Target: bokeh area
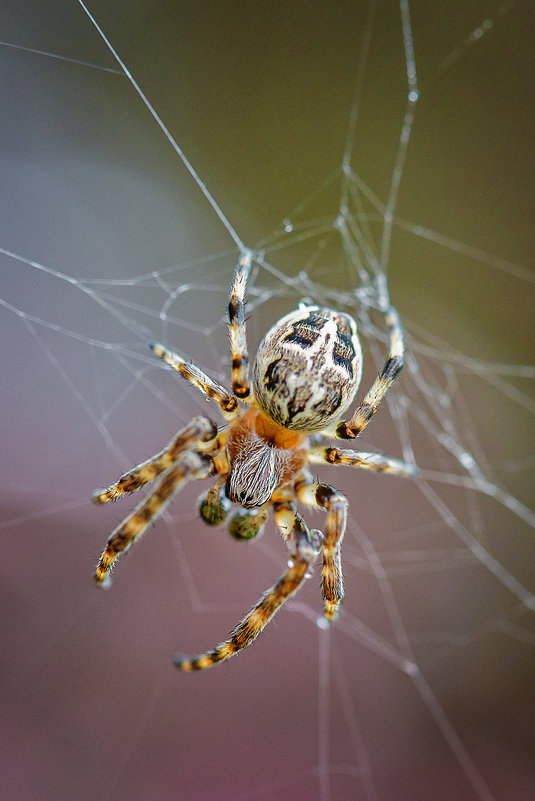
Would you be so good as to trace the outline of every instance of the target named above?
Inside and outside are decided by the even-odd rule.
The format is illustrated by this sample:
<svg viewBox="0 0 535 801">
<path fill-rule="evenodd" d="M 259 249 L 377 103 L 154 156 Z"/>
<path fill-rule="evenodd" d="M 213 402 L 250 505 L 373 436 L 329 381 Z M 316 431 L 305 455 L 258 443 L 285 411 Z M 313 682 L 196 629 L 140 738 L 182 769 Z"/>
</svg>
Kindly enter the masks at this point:
<svg viewBox="0 0 535 801">
<path fill-rule="evenodd" d="M 535 600 L 533 467 L 534 131 L 533 8 L 529 2 L 354 2 L 187 3 L 54 0 L 5 0 L 1 6 L 0 247 L 2 569 L 0 785 L 3 797 L 19 801 L 528 801 L 535 797 Z M 353 312 L 361 329 L 365 361 L 362 392 L 369 386 L 386 355 L 384 318 L 373 306 L 376 289 L 386 287 L 406 326 L 408 355 L 405 371 L 357 447 L 417 462 L 422 474 L 412 481 L 345 468 L 318 467 L 315 473 L 347 494 L 351 512 L 343 550 L 346 598 L 340 619 L 328 632 L 315 624 L 322 606 L 317 572 L 245 653 L 203 674 L 180 675 L 170 661 L 176 653 L 196 654 L 216 645 L 286 568 L 287 552 L 271 521 L 258 541 L 241 543 L 199 521 L 196 499 L 209 485 L 188 485 L 141 541 L 119 564 L 109 591 L 98 591 L 91 576 L 108 534 L 135 505 L 135 498 L 101 508 L 90 503 L 91 493 L 159 450 L 194 414 L 218 412 L 152 355 L 147 344 L 162 341 L 228 384 L 227 294 L 241 242 L 256 251 L 247 311 L 251 354 L 270 325 L 304 297 Z M 306 511 L 311 526 L 323 528 L 322 513 Z M 343 248 L 341 211 L 349 232 Z"/>
</svg>

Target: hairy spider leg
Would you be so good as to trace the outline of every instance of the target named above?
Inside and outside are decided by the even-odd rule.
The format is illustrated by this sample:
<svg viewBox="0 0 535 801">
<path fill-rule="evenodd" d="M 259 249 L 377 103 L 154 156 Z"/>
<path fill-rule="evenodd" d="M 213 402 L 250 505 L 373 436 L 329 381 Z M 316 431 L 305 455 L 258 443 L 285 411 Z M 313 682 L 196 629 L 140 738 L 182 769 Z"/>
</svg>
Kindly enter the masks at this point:
<svg viewBox="0 0 535 801">
<path fill-rule="evenodd" d="M 407 463 L 378 453 L 364 452 L 348 449 L 341 449 L 329 446 L 314 446 L 309 449 L 308 458 L 309 463 L 339 465 L 355 467 L 382 473 L 404 477 L 414 477 L 418 475 L 419 471 L 416 465 Z"/>
<path fill-rule="evenodd" d="M 208 448 L 217 438 L 218 430 L 216 425 L 207 417 L 199 416 L 192 419 L 189 424 L 179 431 L 162 451 L 122 475 L 114 484 L 103 490 L 97 490 L 93 496 L 93 501 L 100 504 L 115 500 L 125 494 L 135 492 L 173 465 L 180 453 L 199 443 L 203 443 L 203 450 Z"/>
<path fill-rule="evenodd" d="M 232 390 L 237 397 L 243 400 L 249 399 L 250 394 L 249 371 L 249 360 L 247 346 L 244 297 L 246 292 L 248 278 L 251 266 L 251 253 L 247 251 L 241 255 L 236 267 L 232 285 L 229 293 L 228 308 L 228 318 L 229 332 L 232 360 Z"/>
<path fill-rule="evenodd" d="M 402 370 L 404 363 L 404 343 L 403 328 L 398 314 L 394 307 L 390 306 L 385 314 L 385 318 L 389 335 L 389 354 L 381 372 L 366 395 L 363 401 L 349 421 L 343 420 L 328 430 L 324 431 L 324 435 L 344 439 L 352 439 L 359 435 L 368 423 L 392 384 Z"/>
<path fill-rule="evenodd" d="M 288 569 L 271 588 L 264 593 L 256 605 L 232 631 L 229 638 L 214 649 L 193 658 L 178 658 L 173 661 L 176 667 L 183 671 L 197 671 L 206 669 L 230 658 L 253 642 L 285 601 L 295 593 L 308 575 L 321 547 L 321 540 L 317 532 L 311 533 L 296 515 L 296 520 L 288 539 L 290 557 Z"/>
<path fill-rule="evenodd" d="M 221 385 L 216 382 L 195 365 L 184 360 L 177 354 L 158 343 L 149 345 L 153 352 L 175 370 L 190 383 L 219 405 L 226 420 L 231 421 L 240 415 L 239 401 Z"/>
<path fill-rule="evenodd" d="M 274 512 L 274 521 L 279 532 L 290 550 L 295 537 L 299 536 L 299 531 L 309 531 L 302 517 L 297 513 L 294 503 L 294 496 L 292 490 L 288 487 L 284 487 L 276 490 L 273 494 L 271 500 Z"/>
<path fill-rule="evenodd" d="M 305 505 L 324 509 L 327 513 L 325 529 L 322 547 L 323 554 L 322 587 L 324 602 L 324 615 L 327 621 L 332 622 L 336 617 L 344 598 L 343 577 L 341 563 L 341 544 L 346 530 L 348 502 L 344 495 L 328 484 L 311 482 L 311 475 L 306 470 L 294 484 L 295 491 L 299 501 Z"/>
<path fill-rule="evenodd" d="M 210 475 L 212 462 L 209 457 L 189 451 L 179 455 L 175 465 L 167 470 L 163 475 L 152 494 L 142 501 L 126 519 L 112 532 L 96 569 L 95 578 L 99 585 L 109 585 L 109 575 L 114 563 L 120 554 L 128 550 L 131 546 L 145 531 L 149 525 L 163 510 L 177 491 L 191 478 L 204 478 Z"/>
</svg>

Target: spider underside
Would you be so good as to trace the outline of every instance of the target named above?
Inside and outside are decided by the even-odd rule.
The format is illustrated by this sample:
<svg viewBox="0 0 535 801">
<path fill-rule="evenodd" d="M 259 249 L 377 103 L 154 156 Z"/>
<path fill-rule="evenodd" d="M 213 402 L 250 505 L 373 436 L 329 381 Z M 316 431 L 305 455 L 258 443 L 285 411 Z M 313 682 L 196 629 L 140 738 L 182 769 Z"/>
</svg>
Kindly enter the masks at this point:
<svg viewBox="0 0 535 801">
<path fill-rule="evenodd" d="M 340 547 L 345 533 L 348 502 L 344 495 L 328 484 L 313 481 L 307 464 L 340 464 L 408 477 L 416 475 L 416 466 L 376 453 L 369 453 L 316 444 L 320 436 L 352 440 L 364 429 L 403 366 L 404 353 L 403 330 L 396 310 L 391 306 L 384 311 L 389 337 L 389 353 L 384 366 L 361 404 L 347 421 L 342 417 L 353 402 L 361 379 L 362 355 L 355 322 L 350 315 L 302 302 L 298 309 L 280 319 L 266 335 L 257 352 L 250 384 L 245 321 L 245 292 L 252 259 L 247 252 L 238 262 L 228 299 L 229 331 L 232 359 L 232 393 L 161 344 L 151 345 L 152 351 L 219 406 L 227 425 L 218 426 L 206 416 L 195 416 L 158 454 L 124 474 L 115 484 L 94 494 L 94 502 L 105 503 L 137 490 L 159 477 L 156 487 L 111 534 L 96 570 L 96 582 L 106 586 L 116 559 L 136 541 L 187 481 L 218 476 L 199 504 L 200 517 L 210 526 L 223 523 L 234 503 L 242 508 L 230 519 L 229 531 L 237 539 L 251 539 L 260 533 L 272 507 L 275 523 L 289 550 L 288 568 L 220 645 L 194 658 L 177 658 L 173 663 L 183 671 L 203 670 L 229 658 L 252 643 L 283 603 L 297 591 L 322 553 L 322 589 L 326 622 L 335 620 L 344 596 Z M 310 530 L 294 506 L 295 497 L 302 504 L 326 511 L 325 531 Z"/>
</svg>

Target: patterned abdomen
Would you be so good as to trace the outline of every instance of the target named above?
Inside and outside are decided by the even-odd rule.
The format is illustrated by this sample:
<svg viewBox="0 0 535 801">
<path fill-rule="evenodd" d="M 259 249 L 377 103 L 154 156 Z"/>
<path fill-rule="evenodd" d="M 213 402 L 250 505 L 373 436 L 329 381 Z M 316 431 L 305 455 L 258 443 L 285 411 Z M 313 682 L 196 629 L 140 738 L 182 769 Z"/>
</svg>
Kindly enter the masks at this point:
<svg viewBox="0 0 535 801">
<path fill-rule="evenodd" d="M 362 353 L 357 333 L 356 323 L 350 315 L 324 308 L 304 306 L 280 319 L 268 332 L 259 346 L 253 370 L 254 397 L 261 410 L 278 424 L 292 430 L 305 431 L 320 431 L 331 422 L 340 418 L 353 401 L 360 383 L 362 368 Z"/>
</svg>

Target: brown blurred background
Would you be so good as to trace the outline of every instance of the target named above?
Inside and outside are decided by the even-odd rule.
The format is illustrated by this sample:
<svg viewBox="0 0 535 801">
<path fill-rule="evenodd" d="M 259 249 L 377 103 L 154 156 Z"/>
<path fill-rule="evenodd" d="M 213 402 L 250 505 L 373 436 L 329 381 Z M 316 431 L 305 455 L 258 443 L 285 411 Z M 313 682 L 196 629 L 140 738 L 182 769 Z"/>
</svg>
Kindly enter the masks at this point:
<svg viewBox="0 0 535 801">
<path fill-rule="evenodd" d="M 317 471 L 350 497 L 352 514 L 345 547 L 346 601 L 341 623 L 326 634 L 314 625 L 321 598 L 314 578 L 245 654 L 204 675 L 176 674 L 169 659 L 176 652 L 194 653 L 216 644 L 282 571 L 287 556 L 271 526 L 260 541 L 245 546 L 199 524 L 195 506 L 200 487 L 189 487 L 118 569 L 109 593 L 95 590 L 91 573 L 108 534 L 133 504 L 96 509 L 89 502 L 92 491 L 159 449 L 205 403 L 153 360 L 146 343 L 163 339 L 223 380 L 228 364 L 223 312 L 235 258 L 232 241 L 139 99 L 77 2 L 5 1 L 0 10 L 1 113 L 0 260 L 2 373 L 2 685 L 1 784 L 5 798 L 37 801 L 238 800 L 374 801 L 531 800 L 535 793 L 533 718 L 535 643 L 533 615 L 518 598 L 534 593 L 533 531 L 514 511 L 481 494 L 434 482 L 422 485 L 353 472 Z M 390 296 L 405 320 L 420 371 L 403 373 L 396 397 L 411 401 L 410 440 L 421 467 L 459 475 L 463 471 L 423 423 L 426 398 L 450 396 L 443 410 L 451 440 L 472 451 L 486 477 L 526 505 L 533 505 L 533 401 L 528 378 L 471 363 L 518 365 L 533 363 L 533 8 L 527 3 L 411 3 L 415 55 L 421 91 L 395 214 L 412 225 L 394 228 L 389 274 Z M 291 215 L 341 164 L 369 5 L 353 3 L 91 3 L 89 8 L 245 243 L 252 246 L 290 219 L 336 216 L 338 183 L 314 198 L 307 210 Z M 383 201 L 389 190 L 407 93 L 400 15 L 396 2 L 377 2 L 352 162 L 355 171 Z M 306 268 L 313 284 L 352 290 L 357 281 L 314 243 L 268 251 L 269 261 L 287 278 Z M 263 270 L 252 279 L 251 351 L 271 322 L 305 293 Z M 366 433 L 362 446 L 402 456 L 400 429 L 386 408 Z M 410 677 L 398 661 L 408 642 L 420 672 Z M 445 236 L 444 246 L 416 234 L 415 224 Z M 368 345 L 364 384 L 374 376 Z M 469 553 L 479 542 L 490 556 Z"/>
</svg>

